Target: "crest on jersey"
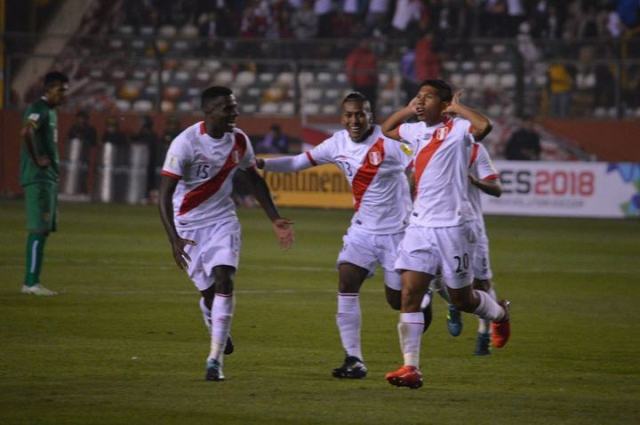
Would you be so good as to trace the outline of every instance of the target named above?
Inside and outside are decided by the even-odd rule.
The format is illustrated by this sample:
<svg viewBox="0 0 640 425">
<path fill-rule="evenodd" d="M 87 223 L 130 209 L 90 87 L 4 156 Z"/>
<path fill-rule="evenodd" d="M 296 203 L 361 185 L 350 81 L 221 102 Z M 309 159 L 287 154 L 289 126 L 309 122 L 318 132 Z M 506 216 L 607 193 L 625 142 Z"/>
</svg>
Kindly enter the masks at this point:
<svg viewBox="0 0 640 425">
<path fill-rule="evenodd" d="M 446 137 L 448 132 L 448 128 L 446 127 L 442 127 L 438 129 L 437 128 L 435 135 L 436 135 L 436 139 L 442 141 Z"/>
<path fill-rule="evenodd" d="M 370 164 L 377 166 L 381 164 L 382 160 L 382 156 L 380 152 L 378 151 L 373 151 L 368 154 Z"/>
<path fill-rule="evenodd" d="M 240 161 L 240 155 L 239 151 L 234 149 L 231 155 L 232 160 L 234 164 L 238 164 Z"/>
</svg>

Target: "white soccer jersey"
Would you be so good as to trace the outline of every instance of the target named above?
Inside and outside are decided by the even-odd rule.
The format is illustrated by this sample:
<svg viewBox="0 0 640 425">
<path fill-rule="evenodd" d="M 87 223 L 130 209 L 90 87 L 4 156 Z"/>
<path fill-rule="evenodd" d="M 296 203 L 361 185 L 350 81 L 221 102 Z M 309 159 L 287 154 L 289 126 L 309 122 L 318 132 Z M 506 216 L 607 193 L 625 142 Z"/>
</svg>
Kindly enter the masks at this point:
<svg viewBox="0 0 640 425">
<path fill-rule="evenodd" d="M 306 154 L 313 165 L 331 163 L 336 164 L 342 171 L 352 188 L 355 213 L 351 225 L 374 234 L 389 234 L 403 231 L 407 224 L 411 205 L 409 186 L 405 172 L 411 160 L 410 155 L 404 152 L 400 143 L 384 136 L 379 126 L 375 125 L 372 134 L 363 141 L 355 142 L 351 140 L 347 130 L 338 131 Z"/>
<path fill-rule="evenodd" d="M 474 142 L 470 147 L 470 158 L 469 173 L 480 180 L 497 180 L 499 175 L 486 149 L 482 144 Z M 473 184 L 468 184 L 468 191 L 469 201 L 471 205 L 474 220 L 484 222 L 483 217 L 481 201 L 481 190 Z"/>
<path fill-rule="evenodd" d="M 409 143 L 414 154 L 415 195 L 411 223 L 422 227 L 445 227 L 456 226 L 472 219 L 471 207 L 468 200 L 468 176 L 469 152 L 468 147 L 474 141 L 470 129 L 470 121 L 459 118 L 453 118 L 429 127 L 423 122 L 401 124 L 399 128 L 400 137 Z"/>
<path fill-rule="evenodd" d="M 255 156 L 247 135 L 239 129 L 225 133 L 221 139 L 215 139 L 207 134 L 204 122 L 200 122 L 189 127 L 177 136 L 170 145 L 162 170 L 162 174 L 179 180 L 173 196 L 174 219 L 176 228 L 187 230 L 204 227 L 215 221 L 236 217 L 235 206 L 230 196 L 232 192 L 232 178 L 238 168 L 245 169 L 255 165 Z"/>
</svg>

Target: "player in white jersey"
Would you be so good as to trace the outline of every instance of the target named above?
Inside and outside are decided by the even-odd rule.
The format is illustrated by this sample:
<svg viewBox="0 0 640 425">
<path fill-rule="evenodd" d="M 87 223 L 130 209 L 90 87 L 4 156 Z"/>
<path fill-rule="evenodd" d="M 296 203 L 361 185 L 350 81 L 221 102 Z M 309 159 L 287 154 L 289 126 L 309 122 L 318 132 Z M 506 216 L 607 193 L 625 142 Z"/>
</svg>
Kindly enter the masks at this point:
<svg viewBox="0 0 640 425">
<path fill-rule="evenodd" d="M 500 197 L 502 192 L 498 174 L 485 147 L 478 143 L 472 143 L 469 148 L 470 152 L 468 197 L 470 202 L 473 219 L 472 223 L 477 240 L 474 246 L 471 264 L 474 277 L 472 285 L 474 289 L 485 291 L 490 294 L 492 298 L 496 300 L 496 294 L 491 282 L 492 276 L 489 254 L 489 242 L 486 232 L 482 209 L 480 193 L 483 192 L 491 196 Z M 478 334 L 476 340 L 475 355 L 490 355 L 490 322 L 479 318 Z M 454 305 L 449 304 L 447 320 L 448 330 L 452 336 L 458 336 L 462 330 L 461 315 Z M 448 300 L 447 295 L 442 295 Z"/>
<path fill-rule="evenodd" d="M 381 126 L 386 136 L 409 143 L 414 153 L 415 198 L 409 226 L 399 247 L 396 269 L 402 272 L 402 304 L 398 329 L 405 364 L 395 371 L 387 373 L 386 378 L 392 385 L 419 388 L 423 383 L 419 363 L 422 326 L 421 301 L 437 271 L 441 270 L 451 301 L 459 310 L 474 313 L 484 319 L 492 320 L 498 324 L 494 329 L 503 346 L 509 335 L 509 318 L 506 302 L 499 304 L 485 292 L 472 289 L 472 275 L 469 271 L 475 237 L 471 224 L 472 212 L 468 197 L 468 182 L 469 146 L 474 140 L 481 140 L 491 131 L 491 123 L 485 116 L 459 103 L 459 93 L 453 96 L 451 87 L 442 80 L 427 80 L 421 84 L 418 94 L 407 106 L 391 115 Z M 404 123 L 407 119 L 415 115 L 420 121 L 415 123 Z"/>
<path fill-rule="evenodd" d="M 229 334 L 234 307 L 233 286 L 233 277 L 238 265 L 240 242 L 240 226 L 231 196 L 233 176 L 238 169 L 244 170 L 247 179 L 254 189 L 255 196 L 272 222 L 273 229 L 282 247 L 287 249 L 293 241 L 293 230 L 290 221 L 280 217 L 271 199 L 268 187 L 255 168 L 255 157 L 249 140 L 245 133 L 235 126 L 238 115 L 238 106 L 232 91 L 225 87 L 214 86 L 207 89 L 201 94 L 201 106 L 205 120 L 188 127 L 171 142 L 163 167 L 160 188 L 160 215 L 169 239 L 176 264 L 187 272 L 201 294 L 200 307 L 211 336 L 211 347 L 206 366 L 206 379 L 214 381 L 225 380 L 222 368 L 223 353 L 230 351 Z"/>
<path fill-rule="evenodd" d="M 343 239 L 343 247 L 337 259 L 339 278 L 336 321 L 346 355 L 343 365 L 333 370 L 333 376 L 339 378 L 365 378 L 367 370 L 363 360 L 360 340 L 361 314 L 359 299 L 360 288 L 366 278 L 372 276 L 378 263 L 383 267 L 387 303 L 393 308 L 399 311 L 401 290 L 400 276 L 394 269 L 396 250 L 408 221 L 411 205 L 408 181 L 405 172 L 410 163 L 410 151 L 404 146 L 383 136 L 379 126 L 373 125 L 370 103 L 362 93 L 354 92 L 345 97 L 342 103 L 341 122 L 345 129 L 337 132 L 310 151 L 293 157 L 284 157 L 257 161 L 259 169 L 263 164 L 265 171 L 292 172 L 331 162 L 339 167 L 352 187 L 354 207 L 355 211 L 349 228 Z M 427 302 L 428 307 L 422 312 L 426 330 L 431 318 L 431 306 Z"/>
</svg>

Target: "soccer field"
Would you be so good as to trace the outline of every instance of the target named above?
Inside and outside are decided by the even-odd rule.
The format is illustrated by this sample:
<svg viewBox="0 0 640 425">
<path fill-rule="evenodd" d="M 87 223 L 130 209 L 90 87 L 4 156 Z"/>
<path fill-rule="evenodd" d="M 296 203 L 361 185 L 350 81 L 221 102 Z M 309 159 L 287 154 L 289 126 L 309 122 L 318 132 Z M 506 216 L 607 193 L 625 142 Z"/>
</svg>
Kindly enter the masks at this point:
<svg viewBox="0 0 640 425">
<path fill-rule="evenodd" d="M 421 361 L 426 383 L 419 391 L 390 386 L 382 376 L 402 363 L 396 329 L 397 313 L 387 308 L 379 275 L 366 282 L 361 299 L 363 315 L 363 348 L 370 375 L 364 380 L 339 381 L 329 373 L 344 360 L 334 319 L 337 281 L 334 263 L 351 212 L 289 209 L 283 214 L 296 221 L 297 242 L 289 252 L 280 251 L 261 210 L 242 210 L 243 236 L 242 260 L 236 279 L 237 306 L 232 329 L 237 351 L 225 359 L 226 382 L 204 382 L 204 363 L 209 348 L 194 286 L 175 266 L 155 207 L 62 204 L 58 232 L 47 241 L 43 284 L 63 293 L 48 299 L 19 294 L 23 273 L 25 229 L 22 202 L 0 201 L 0 424 L 403 424 L 640 424 L 640 222 L 630 221 L 488 217 L 495 281 L 500 295 L 512 301 L 512 339 L 506 347 L 485 357 L 473 357 L 477 320 L 466 314 L 463 334 L 455 339 L 446 332 L 444 302 L 436 298 L 433 324 L 423 340 Z"/>
</svg>

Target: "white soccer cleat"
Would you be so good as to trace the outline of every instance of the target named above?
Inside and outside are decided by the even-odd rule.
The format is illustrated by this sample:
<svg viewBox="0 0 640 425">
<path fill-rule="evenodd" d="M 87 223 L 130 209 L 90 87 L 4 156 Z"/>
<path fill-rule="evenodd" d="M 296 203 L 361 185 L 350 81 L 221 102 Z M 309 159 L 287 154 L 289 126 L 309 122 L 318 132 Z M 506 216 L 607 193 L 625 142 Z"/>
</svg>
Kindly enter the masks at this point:
<svg viewBox="0 0 640 425">
<path fill-rule="evenodd" d="M 57 292 L 50 290 L 39 284 L 31 286 L 23 285 L 21 291 L 24 294 L 29 294 L 39 296 L 54 296 L 58 294 Z"/>
</svg>

